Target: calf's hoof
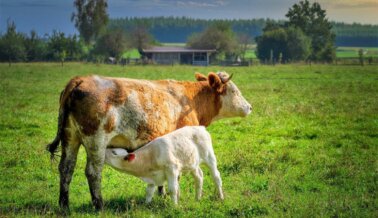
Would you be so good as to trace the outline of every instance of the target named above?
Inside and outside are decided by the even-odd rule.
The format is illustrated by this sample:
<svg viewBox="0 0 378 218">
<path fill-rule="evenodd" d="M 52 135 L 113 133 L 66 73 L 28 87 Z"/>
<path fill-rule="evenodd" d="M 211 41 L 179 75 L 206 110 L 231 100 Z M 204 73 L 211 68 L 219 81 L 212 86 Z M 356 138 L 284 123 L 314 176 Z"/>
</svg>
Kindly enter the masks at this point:
<svg viewBox="0 0 378 218">
<path fill-rule="evenodd" d="M 166 194 L 166 192 L 164 186 L 159 186 L 158 189 L 158 195 L 161 196 L 165 196 Z"/>
</svg>

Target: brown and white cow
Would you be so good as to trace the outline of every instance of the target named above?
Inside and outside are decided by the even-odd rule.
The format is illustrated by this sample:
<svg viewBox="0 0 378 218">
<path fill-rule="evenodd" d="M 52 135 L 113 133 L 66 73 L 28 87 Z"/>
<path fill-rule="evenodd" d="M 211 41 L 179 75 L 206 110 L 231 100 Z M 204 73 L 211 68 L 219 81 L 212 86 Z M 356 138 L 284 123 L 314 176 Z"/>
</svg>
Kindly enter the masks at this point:
<svg viewBox="0 0 378 218">
<path fill-rule="evenodd" d="M 168 80 L 152 81 L 94 76 L 76 77 L 71 79 L 61 94 L 57 134 L 54 141 L 46 147 L 54 155 L 59 143 L 62 145 L 62 154 L 59 166 L 60 178 L 60 192 L 59 203 L 61 208 L 68 208 L 69 202 L 69 186 L 77 159 L 77 155 L 80 145 L 84 145 L 87 155 L 86 176 L 88 181 L 93 203 L 97 209 L 101 209 L 103 205 L 101 193 L 101 174 L 104 163 L 106 147 L 115 147 L 124 148 L 131 151 L 140 147 L 158 137 L 185 126 L 203 125 L 207 126 L 213 121 L 224 117 L 247 116 L 251 111 L 251 106 L 243 97 L 235 84 L 230 81 L 231 77 L 224 73 L 209 73 L 207 77 L 196 72 L 197 82 Z"/>
</svg>

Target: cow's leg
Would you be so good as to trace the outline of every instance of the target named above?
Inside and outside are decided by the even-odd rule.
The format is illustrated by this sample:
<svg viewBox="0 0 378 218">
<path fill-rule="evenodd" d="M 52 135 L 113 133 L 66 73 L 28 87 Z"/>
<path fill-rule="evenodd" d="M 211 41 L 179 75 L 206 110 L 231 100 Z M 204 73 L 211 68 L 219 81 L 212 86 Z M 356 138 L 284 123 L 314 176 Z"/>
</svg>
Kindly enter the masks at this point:
<svg viewBox="0 0 378 218">
<path fill-rule="evenodd" d="M 77 142 L 70 142 L 72 143 L 63 142 L 62 149 L 62 154 L 61 159 L 59 164 L 60 182 L 60 187 L 59 206 L 63 209 L 68 209 L 69 207 L 69 187 L 72 177 L 76 163 L 78 151 L 80 146 L 81 145 Z"/>
<path fill-rule="evenodd" d="M 101 210 L 103 207 L 103 202 L 101 192 L 101 185 L 102 171 L 104 163 L 105 157 L 106 144 L 104 140 L 97 140 L 93 143 L 86 147 L 87 155 L 87 162 L 85 172 L 88 182 L 92 199 L 93 204 L 97 210 Z"/>
</svg>

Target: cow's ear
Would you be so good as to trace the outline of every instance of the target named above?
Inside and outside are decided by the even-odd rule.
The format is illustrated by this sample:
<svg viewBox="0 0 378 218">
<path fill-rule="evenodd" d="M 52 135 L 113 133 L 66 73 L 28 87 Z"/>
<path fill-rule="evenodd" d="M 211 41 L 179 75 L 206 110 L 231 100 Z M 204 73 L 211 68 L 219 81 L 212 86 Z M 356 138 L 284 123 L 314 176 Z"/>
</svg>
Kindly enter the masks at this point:
<svg viewBox="0 0 378 218">
<path fill-rule="evenodd" d="M 128 160 L 126 161 L 130 162 L 135 159 L 135 154 L 134 153 L 131 153 L 127 154 L 124 158 L 124 160 Z"/>
<path fill-rule="evenodd" d="M 208 77 L 209 85 L 218 92 L 222 92 L 223 88 L 223 84 L 221 80 L 218 75 L 212 72 L 211 71 L 208 75 Z"/>
<path fill-rule="evenodd" d="M 200 73 L 196 72 L 195 75 L 196 80 L 199 81 L 206 81 L 207 79 L 208 78 L 204 75 Z"/>
</svg>

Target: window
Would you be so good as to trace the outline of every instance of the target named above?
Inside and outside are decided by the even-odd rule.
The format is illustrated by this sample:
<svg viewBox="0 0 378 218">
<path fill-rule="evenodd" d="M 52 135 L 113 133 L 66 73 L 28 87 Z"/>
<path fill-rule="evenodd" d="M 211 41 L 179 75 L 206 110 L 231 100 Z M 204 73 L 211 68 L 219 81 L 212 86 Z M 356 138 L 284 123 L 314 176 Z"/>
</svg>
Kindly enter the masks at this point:
<svg viewBox="0 0 378 218">
<path fill-rule="evenodd" d="M 194 53 L 194 61 L 207 61 L 207 53 Z"/>
</svg>

